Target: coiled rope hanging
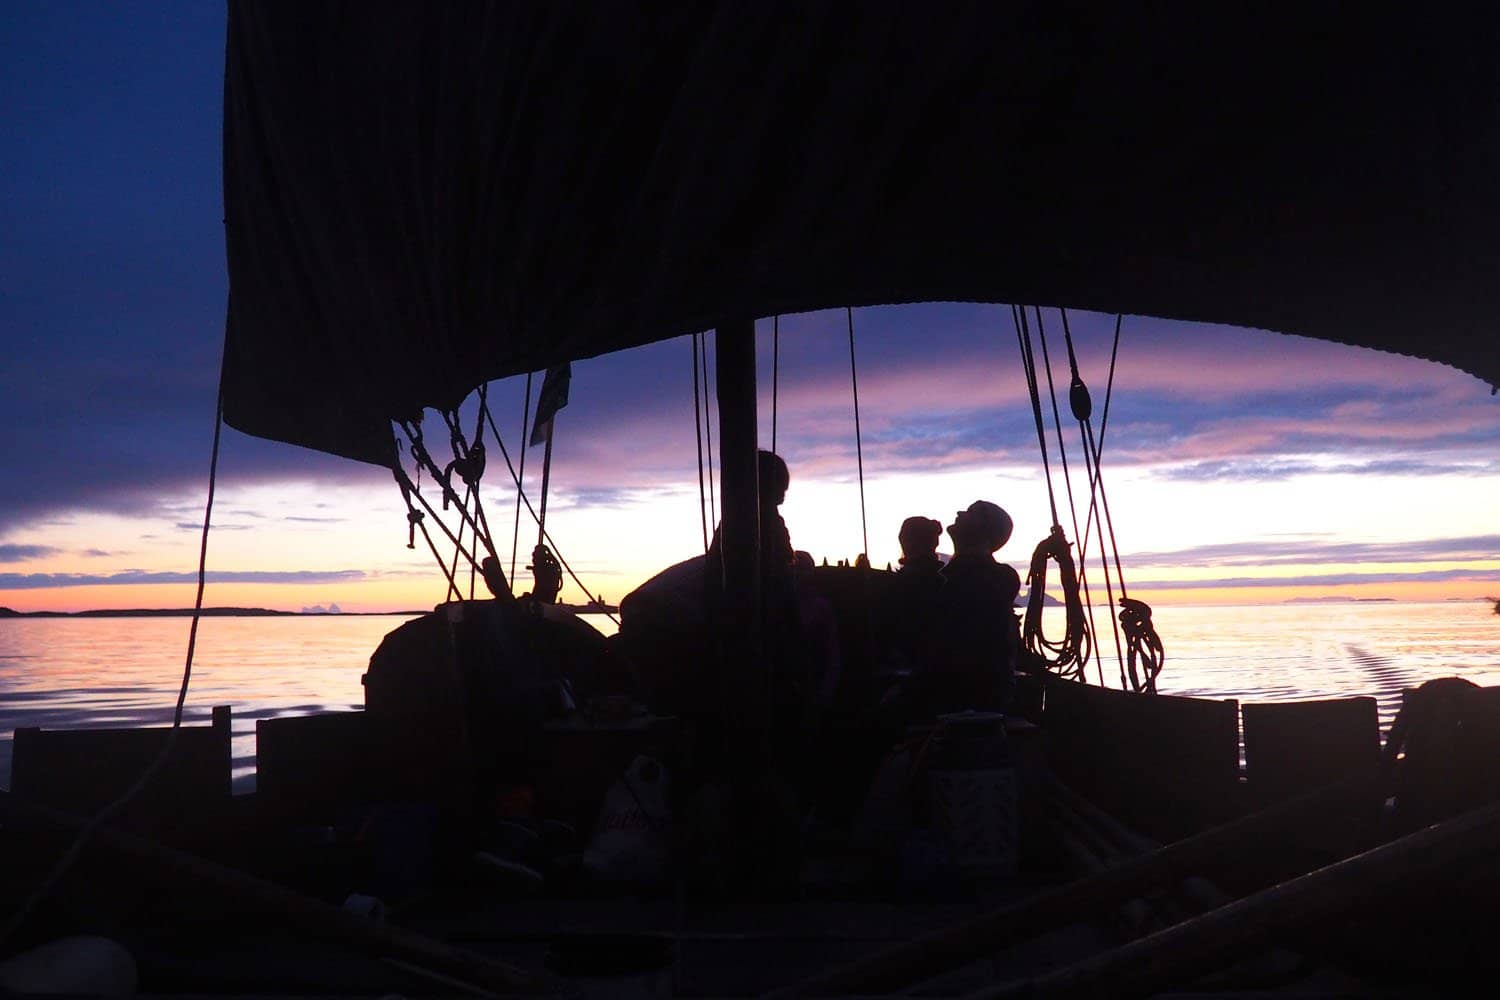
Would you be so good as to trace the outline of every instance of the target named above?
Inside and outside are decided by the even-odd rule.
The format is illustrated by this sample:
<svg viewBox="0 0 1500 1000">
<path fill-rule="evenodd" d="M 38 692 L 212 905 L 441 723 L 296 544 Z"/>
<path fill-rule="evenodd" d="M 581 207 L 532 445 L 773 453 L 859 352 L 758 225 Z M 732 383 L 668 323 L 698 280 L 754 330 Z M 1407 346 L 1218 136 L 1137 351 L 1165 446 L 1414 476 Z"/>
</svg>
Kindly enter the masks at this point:
<svg viewBox="0 0 1500 1000">
<path fill-rule="evenodd" d="M 1122 687 L 1127 681 L 1132 690 L 1155 693 L 1157 677 L 1164 665 L 1164 646 L 1154 627 L 1151 610 L 1145 602 L 1129 598 L 1102 475 L 1102 442 L 1094 437 L 1091 420 L 1091 402 L 1087 388 L 1080 375 L 1066 311 L 1060 309 L 1071 372 L 1070 407 L 1079 423 L 1090 481 L 1090 519 L 1093 519 L 1096 497 L 1100 514 L 1098 518 L 1102 562 L 1108 584 L 1108 560 L 1104 553 L 1106 528 L 1108 533 L 1108 549 L 1113 558 L 1116 578 L 1120 587 L 1118 622 L 1125 635 L 1127 677 L 1122 677 Z M 1114 347 L 1111 358 L 1110 384 L 1111 390 L 1122 316 L 1117 316 Z"/>
<path fill-rule="evenodd" d="M 1049 670 L 1066 678 L 1081 680 L 1092 648 L 1092 637 L 1087 624 L 1069 543 L 1060 524 L 1049 459 L 1031 336 L 1024 310 L 1012 304 L 1012 316 L 1018 340 L 1042 458 L 1052 518 L 1052 530 L 1034 551 L 1028 574 L 1028 601 L 1023 624 L 1023 642 L 1032 654 L 1045 662 Z M 1058 561 L 1066 615 L 1065 634 L 1060 640 L 1049 640 L 1044 633 L 1041 622 L 1046 589 L 1047 564 L 1050 559 Z"/>
<path fill-rule="evenodd" d="M 1053 424 L 1061 461 L 1074 537 L 1079 540 L 1079 547 L 1076 579 L 1081 595 L 1081 606 L 1087 617 L 1087 633 L 1096 668 L 1098 683 L 1103 686 L 1102 664 L 1098 644 L 1092 640 L 1097 634 L 1084 557 L 1087 540 L 1087 533 L 1080 533 L 1065 440 L 1042 316 L 1039 307 L 1033 307 L 1037 326 L 1037 337 L 1042 349 L 1043 366 L 1047 377 L 1048 394 L 1053 416 Z M 1083 652 L 1079 665 L 1078 679 L 1084 678 L 1084 667 L 1089 657 L 1089 652 Z M 1116 632 L 1116 651 L 1119 656 L 1120 646 Z M 1067 558 L 1071 567 L 1072 554 L 1068 551 Z M 1024 308 L 1020 314 L 1025 320 Z M 1043 561 L 1043 575 L 1046 568 Z"/>
</svg>

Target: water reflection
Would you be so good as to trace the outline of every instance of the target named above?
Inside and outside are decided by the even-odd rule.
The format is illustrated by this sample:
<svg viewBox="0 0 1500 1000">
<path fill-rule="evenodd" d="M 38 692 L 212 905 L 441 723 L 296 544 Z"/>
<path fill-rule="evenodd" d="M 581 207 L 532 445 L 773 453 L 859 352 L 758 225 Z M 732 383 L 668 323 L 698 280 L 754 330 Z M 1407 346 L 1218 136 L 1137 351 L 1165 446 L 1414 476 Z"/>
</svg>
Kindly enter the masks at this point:
<svg viewBox="0 0 1500 1000">
<path fill-rule="evenodd" d="M 1153 617 L 1166 645 L 1167 663 L 1159 682 L 1162 693 L 1271 702 L 1374 694 L 1384 730 L 1400 706 L 1401 690 L 1440 676 L 1462 676 L 1482 685 L 1500 684 L 1500 621 L 1483 602 L 1289 605 L 1247 608 L 1157 608 Z M 17 727 L 75 728 L 169 724 L 173 716 L 188 631 L 187 619 L 11 619 L 0 621 L 0 785 L 9 786 L 12 732 Z M 215 618 L 202 620 L 184 722 L 207 725 L 214 705 L 231 705 L 233 772 L 236 790 L 253 788 L 256 720 L 363 706 L 362 676 L 380 639 L 408 619 L 404 616 L 320 616 L 304 618 Z M 1119 664 L 1103 609 L 1096 613 L 1101 661 L 1089 668 L 1090 679 L 1118 686 Z M 1049 608 L 1045 622 L 1050 636 L 1062 633 L 1061 609 Z M 609 630 L 607 619 L 588 615 L 601 630 Z"/>
</svg>

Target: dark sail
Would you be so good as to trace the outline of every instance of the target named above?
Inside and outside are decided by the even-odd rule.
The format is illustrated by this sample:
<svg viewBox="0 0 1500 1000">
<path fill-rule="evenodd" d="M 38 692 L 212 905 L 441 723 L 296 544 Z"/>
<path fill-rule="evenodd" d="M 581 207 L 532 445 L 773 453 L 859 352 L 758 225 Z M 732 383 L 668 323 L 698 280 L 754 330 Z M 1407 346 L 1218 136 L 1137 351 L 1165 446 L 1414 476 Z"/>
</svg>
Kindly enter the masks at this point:
<svg viewBox="0 0 1500 1000">
<path fill-rule="evenodd" d="M 1500 70 L 1493 13 L 1475 9 L 1463 19 L 1367 6 L 1154 4 L 1146 11 L 1060 4 L 810 4 L 248 3 L 230 2 L 225 105 L 225 194 L 230 289 L 226 355 L 226 420 L 250 433 L 381 464 L 390 458 L 388 421 L 426 406 L 454 406 L 480 382 L 707 328 L 724 320 L 839 306 L 934 300 L 1017 301 L 1272 329 L 1423 356 L 1499 383 L 1500 257 L 1493 252 L 1500 209 Z"/>
</svg>

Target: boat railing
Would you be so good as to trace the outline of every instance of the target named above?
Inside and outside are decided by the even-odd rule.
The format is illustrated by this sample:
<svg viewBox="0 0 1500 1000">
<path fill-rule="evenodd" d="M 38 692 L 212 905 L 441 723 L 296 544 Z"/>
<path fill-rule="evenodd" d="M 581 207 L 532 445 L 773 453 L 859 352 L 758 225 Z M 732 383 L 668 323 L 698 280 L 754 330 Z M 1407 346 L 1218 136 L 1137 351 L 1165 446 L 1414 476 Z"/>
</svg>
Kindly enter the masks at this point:
<svg viewBox="0 0 1500 1000">
<path fill-rule="evenodd" d="M 80 815 L 94 815 L 123 797 L 159 755 L 173 733 L 170 727 L 70 729 L 66 731 L 23 726 L 15 731 L 11 792 L 17 800 Z M 112 826 L 177 845 L 198 845 L 218 827 L 231 801 L 231 707 L 216 706 L 209 726 L 183 725 L 177 731 L 170 753 L 155 776 L 119 807 L 110 820 Z"/>
<path fill-rule="evenodd" d="M 1241 812 L 1238 756 L 1238 701 L 1210 700 L 1162 695 L 1148 696 L 1048 678 L 1045 691 L 1043 729 L 1048 765 L 1068 784 L 1128 824 L 1159 840 L 1170 841 L 1224 821 Z"/>
</svg>

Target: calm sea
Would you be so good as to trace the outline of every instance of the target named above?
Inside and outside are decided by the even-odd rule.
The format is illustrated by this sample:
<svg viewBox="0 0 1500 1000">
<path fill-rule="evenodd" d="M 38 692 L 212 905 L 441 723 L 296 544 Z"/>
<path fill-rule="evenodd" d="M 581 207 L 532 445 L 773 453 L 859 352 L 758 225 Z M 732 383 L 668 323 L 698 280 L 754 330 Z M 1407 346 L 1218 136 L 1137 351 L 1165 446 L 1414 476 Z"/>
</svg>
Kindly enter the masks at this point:
<svg viewBox="0 0 1500 1000">
<path fill-rule="evenodd" d="M 1500 617 L 1480 601 L 1414 604 L 1378 602 L 1236 607 L 1163 607 L 1154 616 L 1168 654 L 1159 686 L 1164 693 L 1270 702 L 1369 693 L 1379 697 L 1383 724 L 1389 725 L 1403 689 L 1440 676 L 1461 676 L 1485 685 L 1500 685 Z M 0 619 L 0 786 L 8 787 L 12 733 L 19 726 L 62 728 L 169 724 L 186 652 L 188 618 L 122 618 L 118 619 Z M 363 707 L 362 673 L 381 638 L 408 618 L 391 616 L 295 616 L 271 618 L 212 618 L 201 621 L 185 720 L 206 723 L 214 705 L 232 705 L 235 788 L 248 791 L 254 780 L 254 726 L 259 718 Z M 1119 671 L 1109 634 L 1101 637 L 1105 683 L 1116 686 Z"/>
</svg>

